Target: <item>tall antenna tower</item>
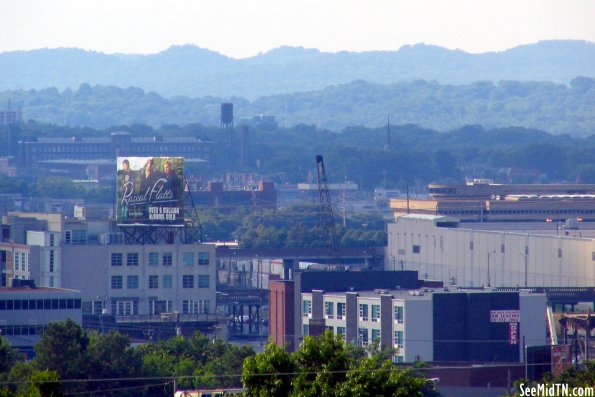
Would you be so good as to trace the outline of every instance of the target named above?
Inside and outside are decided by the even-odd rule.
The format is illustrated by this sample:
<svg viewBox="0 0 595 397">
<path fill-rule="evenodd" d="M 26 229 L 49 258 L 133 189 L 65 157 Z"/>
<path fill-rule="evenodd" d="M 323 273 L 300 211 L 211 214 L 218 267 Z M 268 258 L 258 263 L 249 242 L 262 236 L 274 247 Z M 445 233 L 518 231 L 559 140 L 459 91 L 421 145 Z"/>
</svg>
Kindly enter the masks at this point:
<svg viewBox="0 0 595 397">
<path fill-rule="evenodd" d="M 330 253 L 335 261 L 335 265 L 339 264 L 337 252 L 337 236 L 334 217 L 330 197 L 323 158 L 321 155 L 317 155 L 316 160 L 318 180 L 319 198 L 319 226 L 322 230 L 327 247 L 330 248 Z"/>
<path fill-rule="evenodd" d="M 387 128 L 386 132 L 387 132 L 385 149 L 390 150 L 392 149 L 391 130 L 390 127 L 390 115 L 387 115 Z"/>
</svg>

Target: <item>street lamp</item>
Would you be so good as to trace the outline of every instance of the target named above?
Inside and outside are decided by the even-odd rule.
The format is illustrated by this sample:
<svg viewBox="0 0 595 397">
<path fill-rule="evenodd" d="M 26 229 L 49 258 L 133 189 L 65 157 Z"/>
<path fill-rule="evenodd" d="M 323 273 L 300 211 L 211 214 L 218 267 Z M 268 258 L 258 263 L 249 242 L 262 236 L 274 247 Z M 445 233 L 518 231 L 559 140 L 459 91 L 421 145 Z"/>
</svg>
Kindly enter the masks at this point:
<svg viewBox="0 0 595 397">
<path fill-rule="evenodd" d="M 555 220 L 551 218 L 546 218 L 546 220 L 544 220 L 548 223 L 552 223 L 555 222 L 556 226 L 556 236 L 559 236 L 559 226 L 560 222 L 559 220 Z"/>
</svg>

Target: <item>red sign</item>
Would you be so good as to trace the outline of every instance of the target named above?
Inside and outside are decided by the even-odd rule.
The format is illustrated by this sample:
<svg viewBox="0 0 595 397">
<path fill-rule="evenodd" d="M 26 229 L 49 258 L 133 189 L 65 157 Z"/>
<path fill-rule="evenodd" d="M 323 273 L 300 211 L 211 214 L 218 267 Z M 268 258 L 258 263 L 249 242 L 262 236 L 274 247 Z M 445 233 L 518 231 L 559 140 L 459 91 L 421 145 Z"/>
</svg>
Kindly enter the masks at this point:
<svg viewBox="0 0 595 397">
<path fill-rule="evenodd" d="M 557 345 L 551 347 L 552 371 L 551 371 L 553 376 L 556 377 L 563 371 L 567 368 L 572 365 L 572 357 L 571 352 L 570 345 Z"/>
<path fill-rule="evenodd" d="M 509 343 L 512 345 L 516 345 L 518 344 L 519 330 L 519 323 L 510 322 L 509 325 Z"/>
</svg>

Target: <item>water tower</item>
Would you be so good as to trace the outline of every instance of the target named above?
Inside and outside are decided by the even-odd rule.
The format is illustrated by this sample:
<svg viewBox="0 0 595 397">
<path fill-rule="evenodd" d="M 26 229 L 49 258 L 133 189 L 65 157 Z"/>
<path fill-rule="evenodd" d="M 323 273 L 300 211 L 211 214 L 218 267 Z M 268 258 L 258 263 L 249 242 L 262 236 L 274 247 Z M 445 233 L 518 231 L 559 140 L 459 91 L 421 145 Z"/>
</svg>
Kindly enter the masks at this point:
<svg viewBox="0 0 595 397">
<path fill-rule="evenodd" d="M 221 103 L 221 117 L 220 132 L 223 134 L 229 135 L 230 139 L 230 143 L 233 139 L 233 136 L 235 132 L 234 128 L 233 117 L 233 103 Z"/>
</svg>

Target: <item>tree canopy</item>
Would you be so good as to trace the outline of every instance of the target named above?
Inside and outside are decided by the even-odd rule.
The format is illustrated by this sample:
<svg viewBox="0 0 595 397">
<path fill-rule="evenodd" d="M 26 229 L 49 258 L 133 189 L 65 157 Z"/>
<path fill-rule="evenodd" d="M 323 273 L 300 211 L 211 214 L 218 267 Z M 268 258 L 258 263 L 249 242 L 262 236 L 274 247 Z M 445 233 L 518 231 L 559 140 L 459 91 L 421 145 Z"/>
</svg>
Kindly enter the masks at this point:
<svg viewBox="0 0 595 397">
<path fill-rule="evenodd" d="M 384 396 L 407 397 L 433 395 L 434 390 L 427 388 L 425 379 L 415 377 L 406 370 L 401 370 L 377 353 L 369 356 L 355 353 L 351 345 L 346 345 L 340 336 L 328 331 L 318 338 L 306 336 L 296 352 L 290 354 L 271 342 L 265 347 L 264 351 L 246 359 L 244 363 L 242 379 L 248 397 L 272 397 L 299 396 L 346 397 L 354 395 L 368 397 Z"/>
</svg>

